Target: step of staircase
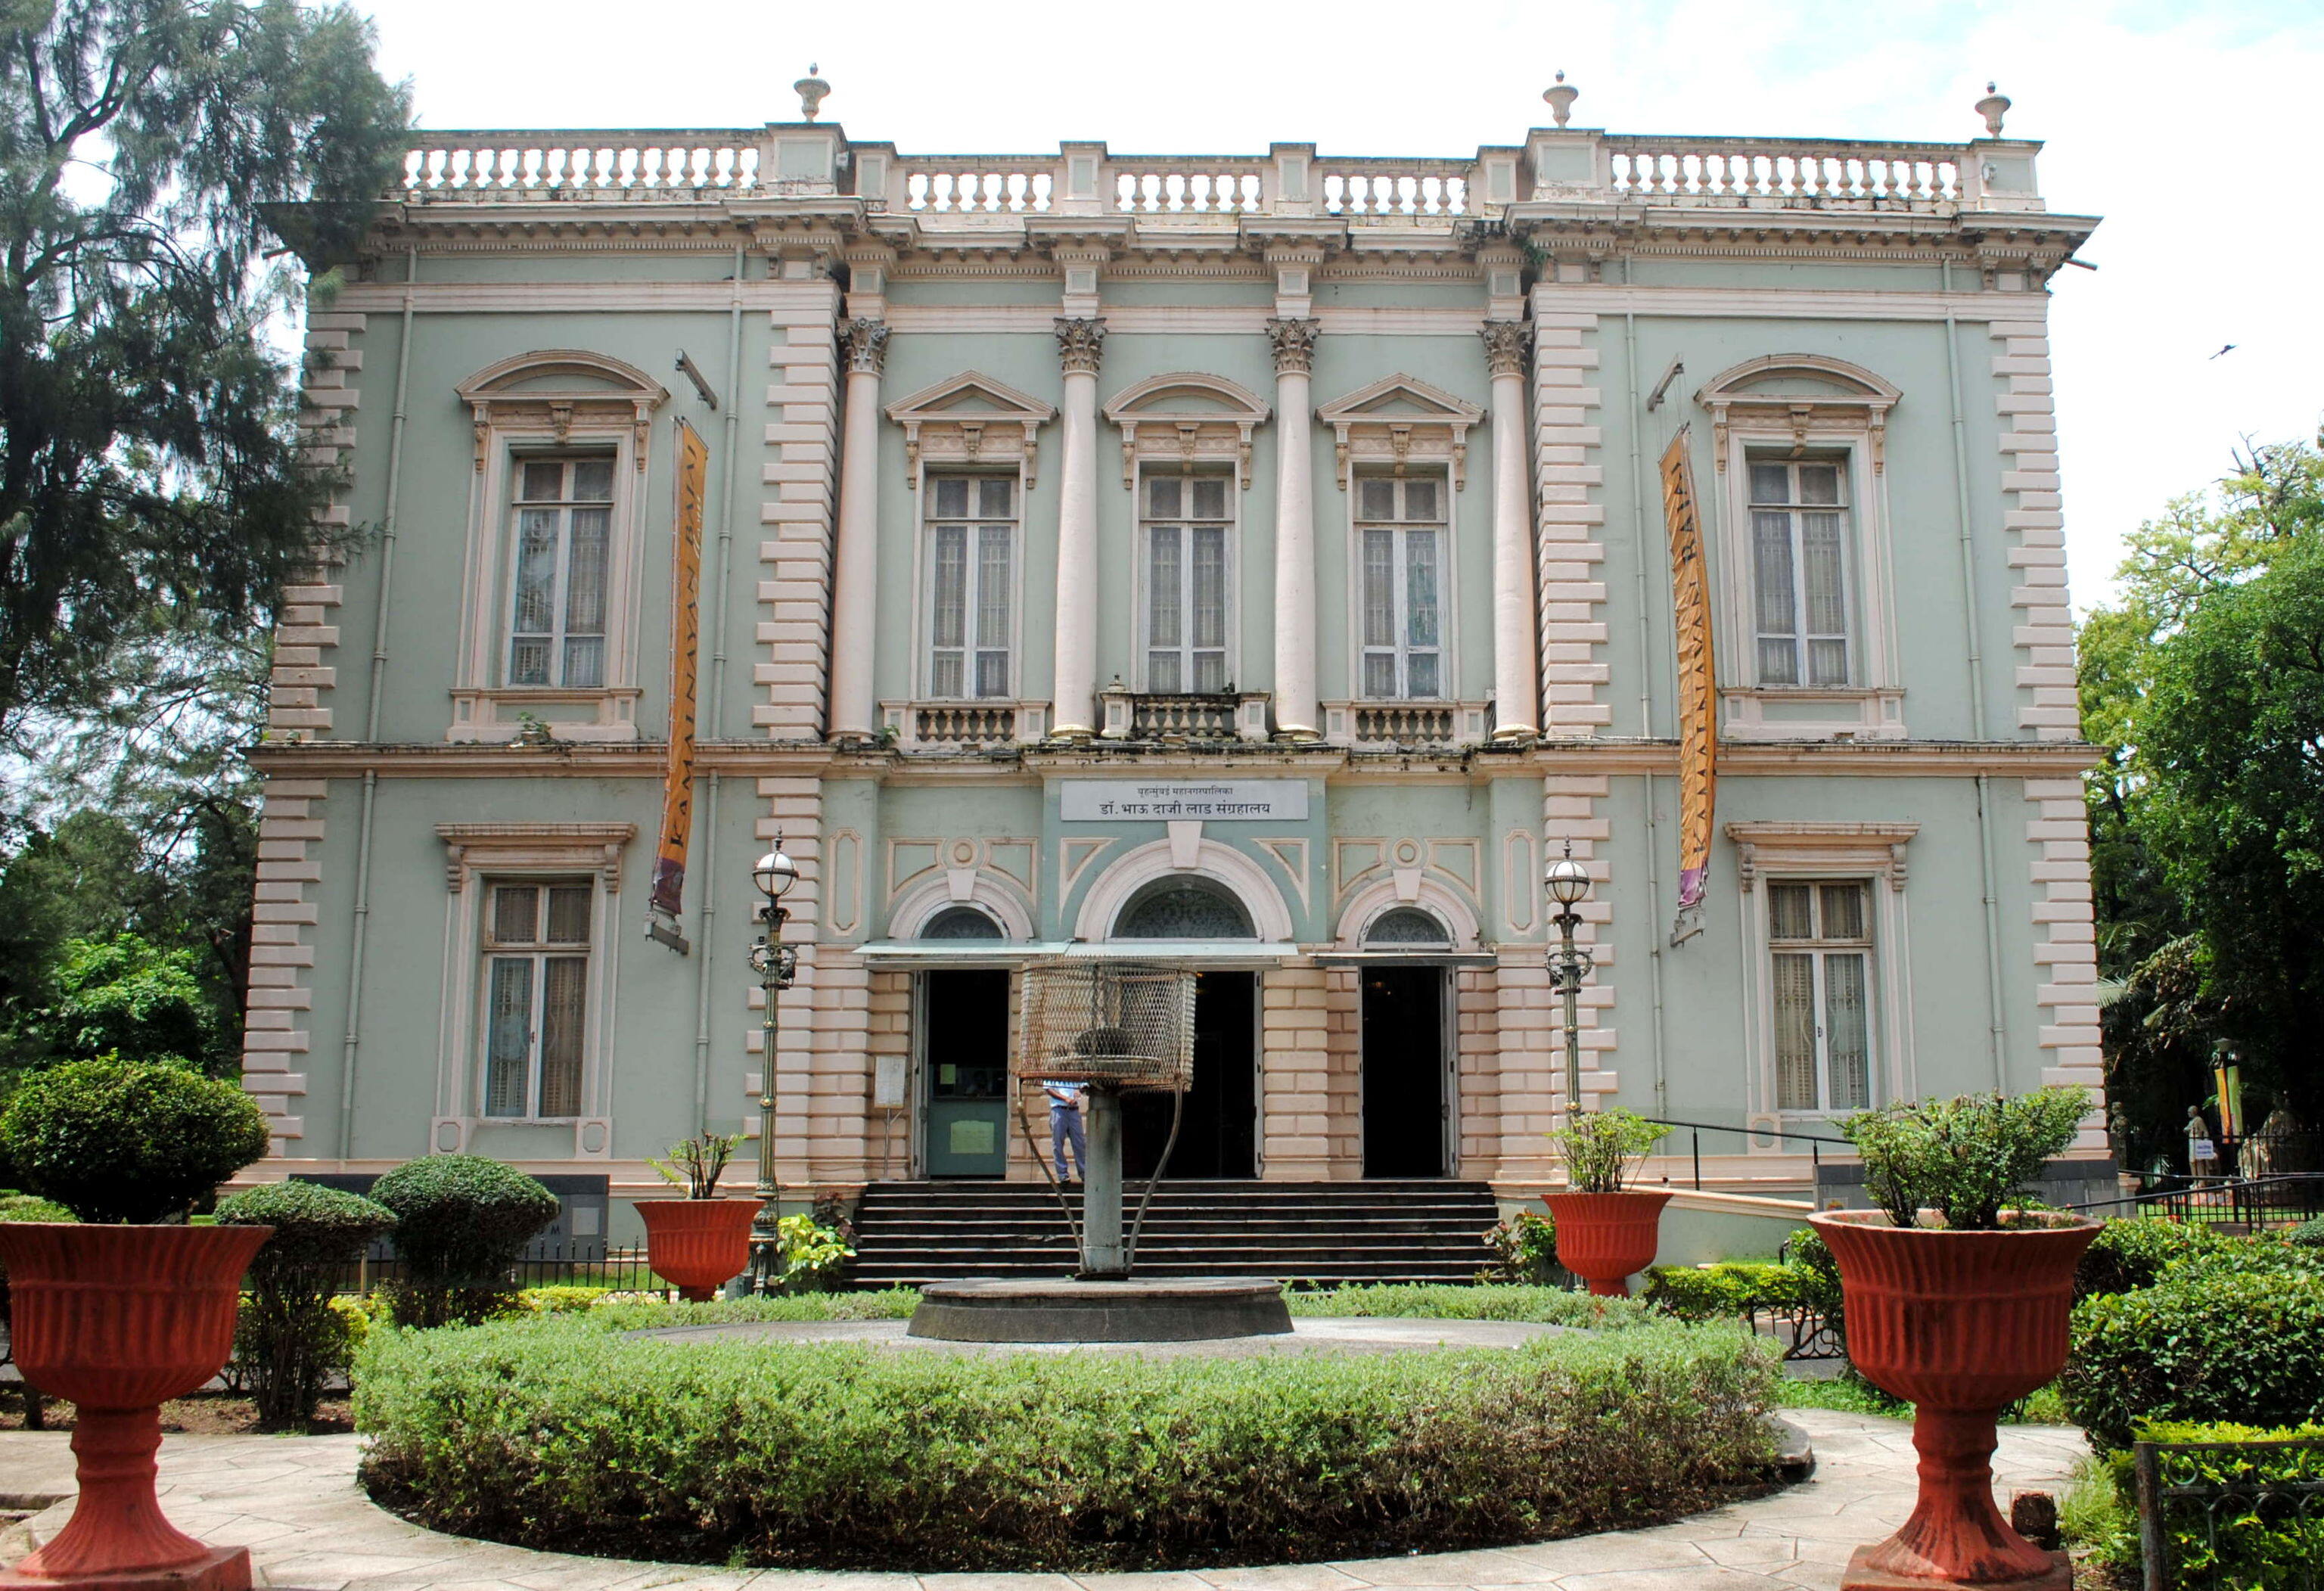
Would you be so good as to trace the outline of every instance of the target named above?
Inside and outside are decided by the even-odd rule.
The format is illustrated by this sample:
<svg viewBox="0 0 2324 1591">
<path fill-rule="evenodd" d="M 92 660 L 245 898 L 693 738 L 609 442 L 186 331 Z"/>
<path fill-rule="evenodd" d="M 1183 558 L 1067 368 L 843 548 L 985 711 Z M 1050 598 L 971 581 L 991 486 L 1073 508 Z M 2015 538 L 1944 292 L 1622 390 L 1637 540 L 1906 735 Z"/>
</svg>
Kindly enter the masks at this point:
<svg viewBox="0 0 2324 1591">
<path fill-rule="evenodd" d="M 1467 1282 L 1490 1257 L 1481 1235 L 1499 1217 L 1497 1204 L 1484 1182 L 1414 1181 L 1314 1183 L 1174 1180 L 1156 1189 L 1139 1241 L 1135 1267 L 1144 1275 L 1252 1274 L 1307 1282 Z M 858 1208 L 854 1287 L 914 1286 L 938 1280 L 1059 1276 L 1071 1273 L 1077 1260 L 1065 1210 L 1048 1184 L 921 1181 L 872 1184 Z M 1134 1217 L 1142 1186 L 1133 1183 L 1125 1195 L 1125 1214 Z M 1066 1192 L 1077 1216 L 1081 1195 L 1077 1189 Z"/>
</svg>

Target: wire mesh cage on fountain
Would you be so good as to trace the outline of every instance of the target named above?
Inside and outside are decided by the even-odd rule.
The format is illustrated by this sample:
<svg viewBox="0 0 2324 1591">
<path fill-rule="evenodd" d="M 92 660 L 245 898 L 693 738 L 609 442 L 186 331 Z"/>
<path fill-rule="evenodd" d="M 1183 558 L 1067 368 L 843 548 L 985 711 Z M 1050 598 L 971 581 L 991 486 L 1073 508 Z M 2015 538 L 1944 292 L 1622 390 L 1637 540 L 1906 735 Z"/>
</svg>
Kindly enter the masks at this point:
<svg viewBox="0 0 2324 1591">
<path fill-rule="evenodd" d="M 1022 975 L 1018 1040 L 1011 1071 L 1020 1078 L 1113 1084 L 1127 1087 L 1185 1089 L 1192 1079 L 1194 975 L 1167 962 L 1095 958 L 1051 960 L 1028 964 Z"/>
</svg>

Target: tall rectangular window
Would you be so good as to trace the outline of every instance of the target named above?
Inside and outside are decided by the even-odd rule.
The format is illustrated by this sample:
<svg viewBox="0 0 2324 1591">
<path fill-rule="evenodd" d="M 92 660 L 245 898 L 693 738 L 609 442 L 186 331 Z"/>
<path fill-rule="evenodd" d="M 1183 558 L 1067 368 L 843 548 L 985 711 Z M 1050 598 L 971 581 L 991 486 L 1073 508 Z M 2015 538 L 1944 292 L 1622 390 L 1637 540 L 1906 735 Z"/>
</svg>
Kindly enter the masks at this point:
<svg viewBox="0 0 2324 1591">
<path fill-rule="evenodd" d="M 1014 564 L 1017 527 L 1017 479 L 1008 476 L 940 474 L 927 478 L 929 653 L 928 694 L 938 698 L 993 698 L 1009 697 L 1012 690 Z"/>
<path fill-rule="evenodd" d="M 593 894 L 586 880 L 493 883 L 488 889 L 484 958 L 485 1015 L 484 1115 L 500 1117 L 567 1118 L 580 1115 Z"/>
<path fill-rule="evenodd" d="M 521 456 L 512 472 L 518 490 L 511 510 L 514 546 L 512 606 L 506 672 L 508 685 L 593 689 L 605 685 L 610 550 L 615 459 L 610 452 L 565 457 Z"/>
<path fill-rule="evenodd" d="M 1748 463 L 1757 680 L 1763 686 L 1844 687 L 1851 682 L 1847 469 L 1837 460 L 1779 460 L 1753 458 Z"/>
<path fill-rule="evenodd" d="M 1160 694 L 1222 692 L 1228 685 L 1230 481 L 1225 475 L 1152 475 L 1144 479 L 1145 612 L 1146 690 Z"/>
<path fill-rule="evenodd" d="M 1790 1111 L 1847 1111 L 1870 1105 L 1870 1034 L 1869 1003 L 1871 938 L 1868 886 L 1862 881 L 1771 883 L 1766 886 L 1773 977 L 1777 1109 Z"/>
<path fill-rule="evenodd" d="M 1366 698 L 1438 698 L 1444 695 L 1443 588 L 1445 540 L 1443 478 L 1440 476 L 1420 475 L 1408 477 L 1361 476 L 1356 479 L 1360 694 Z"/>
</svg>

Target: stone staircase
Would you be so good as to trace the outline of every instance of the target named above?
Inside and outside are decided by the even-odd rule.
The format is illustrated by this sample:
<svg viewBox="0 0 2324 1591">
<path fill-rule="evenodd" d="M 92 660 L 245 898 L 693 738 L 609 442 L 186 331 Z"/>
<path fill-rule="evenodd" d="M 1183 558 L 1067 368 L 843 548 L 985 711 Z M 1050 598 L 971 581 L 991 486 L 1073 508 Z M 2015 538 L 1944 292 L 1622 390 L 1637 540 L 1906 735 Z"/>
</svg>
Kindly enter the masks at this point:
<svg viewBox="0 0 2324 1591">
<path fill-rule="evenodd" d="M 1167 1181 L 1156 1190 L 1133 1263 L 1144 1276 L 1251 1275 L 1320 1282 L 1468 1282 L 1490 1256 L 1481 1235 L 1499 1217 L 1497 1204 L 1485 1183 L 1439 1180 L 1295 1182 Z M 1055 1276 L 1071 1273 L 1076 1259 L 1065 1215 L 1047 1183 L 919 1181 L 875 1183 L 866 1189 L 856 1216 L 858 1256 L 851 1277 L 858 1289 L 918 1284 L 935 1280 Z M 1134 1216 L 1142 1184 L 1131 1183 L 1125 1198 L 1125 1219 Z M 1078 1212 L 1080 1190 L 1067 1190 Z"/>
</svg>

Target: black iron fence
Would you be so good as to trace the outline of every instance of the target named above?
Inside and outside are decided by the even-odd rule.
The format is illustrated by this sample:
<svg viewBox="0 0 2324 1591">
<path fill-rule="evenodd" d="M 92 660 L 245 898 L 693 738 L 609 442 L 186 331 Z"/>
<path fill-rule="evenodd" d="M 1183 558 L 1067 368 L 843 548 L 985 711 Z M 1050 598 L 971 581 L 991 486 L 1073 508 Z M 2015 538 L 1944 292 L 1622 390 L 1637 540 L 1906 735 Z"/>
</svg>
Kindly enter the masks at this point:
<svg viewBox="0 0 2324 1591">
<path fill-rule="evenodd" d="M 1742 1126 L 1722 1124 L 1707 1124 L 1668 1118 L 1646 1118 L 1660 1125 L 1687 1132 L 1692 1165 L 1692 1186 L 1699 1191 L 1703 1186 L 1702 1163 L 1703 1133 L 1714 1133 L 1714 1152 L 1718 1152 L 1719 1134 L 1742 1139 L 1747 1151 L 1753 1141 L 1773 1140 L 1807 1143 L 1812 1175 L 1821 1175 L 1824 1149 L 1828 1146 L 1853 1153 L 1853 1144 L 1836 1136 L 1789 1131 L 1768 1126 Z"/>
<path fill-rule="evenodd" d="M 641 1291 L 664 1291 L 669 1285 L 651 1271 L 644 1249 L 614 1249 L 601 1243 L 572 1244 L 538 1244 L 512 1267 L 512 1285 L 520 1288 L 574 1286 Z M 373 1255 L 341 1268 L 336 1290 L 342 1295 L 365 1295 L 402 1279 L 406 1263 L 399 1258 Z"/>
<path fill-rule="evenodd" d="M 2295 1173 L 2253 1178 L 2180 1179 L 2184 1185 L 2115 1199 L 2078 1203 L 2072 1208 L 2094 1216 L 2149 1216 L 2193 1223 L 2238 1226 L 2250 1228 L 2295 1224 L 2324 1214 L 2324 1173 Z"/>
<path fill-rule="evenodd" d="M 2270 1441 L 2200 1442 L 2136 1442 L 2133 1454 L 2144 1591 L 2324 1591 L 2324 1438 Z"/>
</svg>

